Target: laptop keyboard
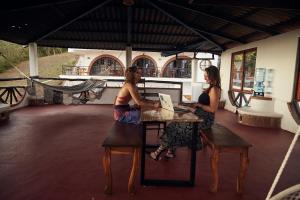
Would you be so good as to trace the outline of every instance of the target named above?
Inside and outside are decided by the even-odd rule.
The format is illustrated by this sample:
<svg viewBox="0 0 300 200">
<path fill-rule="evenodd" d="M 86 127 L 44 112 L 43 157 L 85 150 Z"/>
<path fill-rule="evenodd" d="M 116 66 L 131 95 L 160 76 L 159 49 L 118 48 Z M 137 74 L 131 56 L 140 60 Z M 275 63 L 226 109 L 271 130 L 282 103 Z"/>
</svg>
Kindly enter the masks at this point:
<svg viewBox="0 0 300 200">
<path fill-rule="evenodd" d="M 174 107 L 174 111 L 177 112 L 189 112 L 189 110 L 176 107 Z"/>
</svg>

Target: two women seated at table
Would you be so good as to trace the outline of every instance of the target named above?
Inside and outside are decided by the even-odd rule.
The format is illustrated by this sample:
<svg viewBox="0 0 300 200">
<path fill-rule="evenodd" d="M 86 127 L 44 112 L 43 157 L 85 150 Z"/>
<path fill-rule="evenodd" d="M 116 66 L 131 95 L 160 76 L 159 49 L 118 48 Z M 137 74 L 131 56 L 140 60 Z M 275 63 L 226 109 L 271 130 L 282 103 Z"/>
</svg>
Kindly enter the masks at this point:
<svg viewBox="0 0 300 200">
<path fill-rule="evenodd" d="M 221 90 L 220 76 L 218 68 L 214 66 L 209 66 L 211 67 L 206 68 L 204 73 L 204 77 L 209 86 L 198 98 L 198 103 L 193 104 L 191 111 L 195 111 L 193 113 L 204 120 L 197 126 L 201 129 L 210 129 L 214 122 L 215 113 L 217 110 L 219 102 Z M 150 157 L 155 160 L 161 160 L 161 153 L 167 150 L 167 153 L 165 154 L 165 158 L 171 158 L 175 157 L 175 151 L 177 147 L 186 146 L 191 147 L 192 141 L 193 127 L 193 123 L 183 123 L 173 122 L 168 124 L 164 134 L 161 138 L 161 144 L 156 151 L 150 153 Z M 196 141 L 197 150 L 202 149 L 202 144 L 201 139 L 198 134 L 195 139 Z"/>
<path fill-rule="evenodd" d="M 160 103 L 158 101 L 142 100 L 138 92 L 138 89 L 136 84 L 140 81 L 142 73 L 141 69 L 137 68 L 137 66 L 134 66 L 127 68 L 125 72 L 125 82 L 123 86 L 118 93 L 118 94 L 115 100 L 114 107 L 114 119 L 117 121 L 124 123 L 131 123 L 136 124 L 140 123 L 140 108 L 143 107 L 157 108 L 160 107 Z M 130 107 L 129 103 L 132 99 L 136 105 Z"/>
</svg>

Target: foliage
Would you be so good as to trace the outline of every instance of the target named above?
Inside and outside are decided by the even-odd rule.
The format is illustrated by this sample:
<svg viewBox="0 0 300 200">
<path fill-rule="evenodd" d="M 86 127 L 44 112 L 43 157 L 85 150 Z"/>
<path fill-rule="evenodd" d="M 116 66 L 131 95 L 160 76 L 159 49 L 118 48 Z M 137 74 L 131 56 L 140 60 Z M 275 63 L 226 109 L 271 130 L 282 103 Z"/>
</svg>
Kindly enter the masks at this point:
<svg viewBox="0 0 300 200">
<path fill-rule="evenodd" d="M 27 46 L 24 46 L 0 40 L 0 52 L 3 53 L 10 62 L 15 65 L 21 62 L 29 59 L 28 48 Z M 40 47 L 39 48 L 38 46 L 37 52 L 38 50 L 38 56 L 41 57 L 63 53 L 67 51 L 67 49 L 63 48 Z M 11 66 L 1 55 L 0 57 L 0 73 L 10 68 L 11 68 Z"/>
</svg>

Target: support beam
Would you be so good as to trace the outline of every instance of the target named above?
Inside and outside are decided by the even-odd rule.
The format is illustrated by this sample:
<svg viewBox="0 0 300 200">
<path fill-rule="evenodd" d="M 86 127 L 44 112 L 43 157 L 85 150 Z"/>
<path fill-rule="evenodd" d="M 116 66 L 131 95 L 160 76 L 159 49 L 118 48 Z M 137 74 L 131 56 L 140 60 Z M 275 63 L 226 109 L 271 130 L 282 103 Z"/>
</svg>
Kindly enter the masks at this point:
<svg viewBox="0 0 300 200">
<path fill-rule="evenodd" d="M 198 10 L 193 7 L 186 5 L 184 5 L 167 1 L 163 0 L 157 0 L 160 2 L 180 8 L 196 13 L 213 18 L 224 21 L 229 23 L 238 25 L 246 27 L 253 29 L 257 31 L 266 33 L 270 35 L 275 35 L 279 33 L 275 31 L 273 31 L 265 27 L 263 27 L 260 25 L 254 24 L 252 21 L 251 23 L 236 19 L 232 17 L 226 16 L 222 16 L 215 13 L 211 13 Z"/>
<path fill-rule="evenodd" d="M 30 77 L 38 77 L 38 59 L 37 48 L 37 44 L 35 43 L 29 43 L 28 48 L 29 46 L 29 71 Z"/>
<path fill-rule="evenodd" d="M 127 45 L 130 45 L 131 47 L 132 35 L 132 8 L 133 7 L 129 6 L 127 8 Z"/>
<path fill-rule="evenodd" d="M 147 3 L 158 10 L 166 15 L 172 19 L 186 28 L 199 36 L 204 39 L 208 41 L 222 50 L 224 50 L 224 48 L 219 44 L 208 37 L 202 34 L 195 30 L 185 23 L 176 17 L 166 11 L 149 0 L 145 0 L 146 4 Z"/>
<path fill-rule="evenodd" d="M 54 27 L 50 30 L 49 30 L 45 33 L 42 34 L 35 38 L 34 38 L 26 43 L 37 42 L 45 38 L 61 29 L 79 19 L 100 8 L 108 3 L 113 0 L 105 0 L 105 1 L 98 4 L 87 10 L 81 14 L 79 15 L 75 15 L 75 17 L 72 17 L 56 27 Z"/>
<path fill-rule="evenodd" d="M 197 71 L 197 67 L 198 59 L 195 58 L 195 55 L 194 57 L 191 61 L 191 73 L 192 83 L 196 83 Z"/>
<path fill-rule="evenodd" d="M 126 68 L 131 67 L 132 63 L 132 46 L 127 46 L 126 49 Z"/>
<path fill-rule="evenodd" d="M 179 47 L 176 48 L 176 50 L 172 50 L 167 52 L 166 50 L 166 52 L 162 52 L 161 55 L 161 56 L 165 56 L 165 57 L 180 53 L 181 53 L 188 50 L 193 49 L 197 49 L 199 46 L 200 45 L 204 42 L 206 41 L 204 40 L 201 39 L 201 40 L 194 41 L 191 43 L 187 45 Z"/>
</svg>

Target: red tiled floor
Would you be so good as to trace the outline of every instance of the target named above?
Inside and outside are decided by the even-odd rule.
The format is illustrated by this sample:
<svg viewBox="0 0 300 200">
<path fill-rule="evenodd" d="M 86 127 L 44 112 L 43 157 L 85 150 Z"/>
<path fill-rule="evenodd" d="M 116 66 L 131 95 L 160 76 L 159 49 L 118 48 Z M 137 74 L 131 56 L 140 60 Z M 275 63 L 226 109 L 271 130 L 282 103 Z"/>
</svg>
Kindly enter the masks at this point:
<svg viewBox="0 0 300 200">
<path fill-rule="evenodd" d="M 82 200 L 115 199 L 173 199 L 213 199 L 217 200 L 224 199 L 235 199 L 258 200 L 265 198 L 294 134 L 278 129 L 269 129 L 249 127 L 241 125 L 236 122 L 236 115 L 227 111 L 219 110 L 215 120 L 233 130 L 253 145 L 250 151 L 250 164 L 247 175 L 244 195 L 240 196 L 235 193 L 236 177 L 238 173 L 239 159 L 236 154 L 221 154 L 219 167 L 220 175 L 219 191 L 214 195 L 209 192 L 210 177 L 209 150 L 197 152 L 196 186 L 191 188 L 163 187 L 144 187 L 139 185 L 139 175 L 136 180 L 137 194 L 131 197 L 127 192 L 127 183 L 131 161 L 128 156 L 114 156 L 112 160 L 113 182 L 113 196 L 107 196 L 103 194 L 104 178 L 101 162 L 103 151 L 101 144 L 106 135 L 106 130 L 112 125 L 112 106 L 96 105 L 69 106 L 57 105 L 53 106 L 29 107 L 12 112 L 9 122 L 0 124 L 0 200 L 18 200 L 22 199 L 39 200 Z M 146 160 L 148 176 L 168 176 L 185 177 L 189 152 L 184 148 L 178 152 L 176 159 L 169 161 L 158 161 Z M 298 142 L 275 191 L 279 191 L 286 187 L 299 183 L 300 175 L 297 170 L 300 166 L 298 160 L 300 152 L 300 146 Z"/>
</svg>

